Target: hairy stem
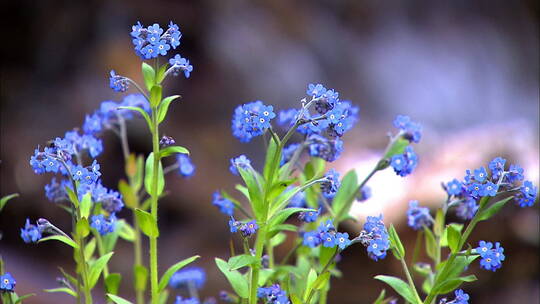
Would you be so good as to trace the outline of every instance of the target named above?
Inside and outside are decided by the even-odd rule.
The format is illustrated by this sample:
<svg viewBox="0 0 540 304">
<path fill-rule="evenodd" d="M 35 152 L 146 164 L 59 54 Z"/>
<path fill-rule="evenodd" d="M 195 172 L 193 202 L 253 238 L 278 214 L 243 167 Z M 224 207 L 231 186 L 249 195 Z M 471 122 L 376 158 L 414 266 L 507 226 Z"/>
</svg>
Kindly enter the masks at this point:
<svg viewBox="0 0 540 304">
<path fill-rule="evenodd" d="M 153 162 L 152 190 L 151 197 L 151 214 L 157 224 L 158 214 L 158 196 L 157 192 L 158 188 L 158 173 L 160 160 L 159 157 L 159 132 L 158 128 L 159 124 L 157 119 L 157 106 L 152 107 L 152 120 L 153 126 L 152 130 L 153 152 L 154 157 Z M 157 304 L 159 300 L 158 285 L 158 275 L 157 252 L 157 237 L 150 237 L 150 270 L 151 292 L 151 300 L 152 304 Z"/>
</svg>

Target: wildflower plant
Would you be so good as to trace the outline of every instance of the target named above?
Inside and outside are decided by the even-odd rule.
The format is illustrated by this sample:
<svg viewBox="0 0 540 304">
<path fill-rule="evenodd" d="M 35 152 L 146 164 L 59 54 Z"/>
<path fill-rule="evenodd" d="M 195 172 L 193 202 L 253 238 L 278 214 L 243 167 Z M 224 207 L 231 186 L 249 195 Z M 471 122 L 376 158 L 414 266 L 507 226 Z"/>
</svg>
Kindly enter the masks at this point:
<svg viewBox="0 0 540 304">
<path fill-rule="evenodd" d="M 175 272 L 199 257 L 191 257 L 172 266 L 159 279 L 158 272 L 157 241 L 159 234 L 157 216 L 158 200 L 163 194 L 165 186 L 165 174 L 177 170 L 181 176 L 188 177 L 194 174 L 195 168 L 188 155 L 188 149 L 175 144 L 175 139 L 167 136 L 160 137 L 159 126 L 165 120 L 170 105 L 179 95 L 163 97 L 162 85 L 168 76 L 177 76 L 181 71 L 187 79 L 193 69 L 188 60 L 177 54 L 163 64 L 158 63 L 160 58 L 167 55 L 179 46 L 181 34 L 177 25 L 171 22 L 165 31 L 157 23 L 144 28 L 139 22 L 132 27 L 131 33 L 136 54 L 144 60 L 152 60 L 151 65 L 143 61 L 142 65 L 143 87 L 128 77 L 120 75 L 114 71 L 110 71 L 109 84 L 114 91 L 125 92 L 132 87 L 139 92 L 125 96 L 121 102 L 104 101 L 94 113 L 87 115 L 81 128 L 67 132 L 63 138 L 58 137 L 43 148 L 38 147 L 29 162 L 36 174 L 52 173 L 56 175 L 45 188 L 46 197 L 69 213 L 72 219 L 72 233 L 66 233 L 45 219 L 39 219 L 34 223 L 28 219 L 21 231 L 22 241 L 32 243 L 54 240 L 60 241 L 72 247 L 76 264 L 76 276 L 62 270 L 63 276 L 59 281 L 61 287 L 44 290 L 48 292 L 64 292 L 76 298 L 77 302 L 92 303 L 92 290 L 102 276 L 108 300 L 118 303 L 130 303 L 117 295 L 122 276 L 111 272 L 108 265 L 118 238 L 132 242 L 134 250 L 134 288 L 138 304 L 146 303 L 144 292 L 149 278 L 151 304 L 166 301 L 168 294 L 166 288 L 169 280 Z M 102 170 L 97 158 L 105 150 L 100 136 L 106 131 L 111 131 L 118 135 L 122 146 L 127 180 L 119 180 L 118 191 L 106 188 L 101 182 Z M 128 141 L 126 121 L 138 117 L 144 119 L 152 136 L 152 152 L 145 158 L 131 152 Z M 143 264 L 142 233 L 149 238 L 149 266 Z M 133 226 L 116 215 L 125 207 L 133 212 Z M 176 163 L 163 169 L 162 159 L 175 155 Z"/>
<path fill-rule="evenodd" d="M 285 110 L 275 113 L 273 106 L 257 101 L 238 106 L 234 111 L 232 122 L 232 134 L 242 142 L 249 142 L 260 136 L 267 143 L 266 156 L 263 169 L 259 172 L 245 154 L 230 160 L 230 172 L 241 178 L 243 183 L 235 185 L 242 198 L 237 199 L 225 191 L 215 191 L 212 203 L 224 214 L 231 233 L 241 240 L 241 249 L 231 248 L 231 257 L 227 259 L 216 258 L 216 265 L 228 280 L 234 292 L 223 291 L 219 297 L 227 303 L 291 303 L 295 304 L 326 303 L 332 276 L 341 276 L 338 266 L 340 253 L 357 243 L 366 247 L 367 255 L 375 261 L 386 258 L 389 250 L 401 263 L 406 279 L 384 275 L 374 277 L 391 286 L 406 302 L 418 304 L 447 303 L 468 303 L 469 296 L 458 287 L 463 283 L 477 280 L 474 275 L 462 275 L 470 263 L 480 257 L 481 268 L 494 271 L 500 267 L 505 259 L 502 246 L 498 243 L 482 242 L 475 248 L 467 243 L 469 235 L 478 223 L 490 218 L 512 199 L 522 207 L 534 204 L 537 190 L 531 182 L 520 184 L 523 179 L 523 170 L 515 164 L 506 170 L 504 159 L 498 158 L 489 163 L 490 172 L 484 168 L 468 172 L 463 181 L 454 180 L 442 186 L 448 194 L 448 199 L 434 215 L 417 201 L 411 201 L 407 213 L 409 227 L 419 232 L 419 241 L 424 240 L 428 256 L 432 259 L 431 264 L 418 262 L 416 251 L 411 261 L 406 261 L 405 249 L 393 225 L 385 225 L 382 215 L 368 216 L 361 231 L 354 237 L 338 228 L 343 222 L 354 219 L 348 215 L 354 200 L 365 201 L 371 196 L 371 190 L 366 184 L 376 172 L 390 168 L 399 176 L 406 177 L 414 172 L 419 159 L 413 148 L 422 138 L 422 126 L 407 116 L 398 115 L 393 124 L 397 132 L 389 137 L 389 142 L 381 158 L 363 181 L 359 181 L 353 169 L 341 177 L 335 169 L 326 170 L 327 164 L 338 159 L 344 148 L 342 137 L 358 120 L 359 109 L 348 101 L 340 101 L 338 92 L 318 84 L 309 84 L 306 92 L 308 96 L 300 101 L 298 109 Z M 280 262 L 274 258 L 274 248 L 283 244 L 292 234 L 294 241 L 288 253 Z M 459 218 L 471 222 L 465 227 L 459 223 L 445 223 L 448 210 L 454 210 Z M 417 288 L 413 279 L 412 269 L 425 279 L 421 288 Z M 384 290 L 374 303 L 388 303 L 396 299 L 386 298 Z M 454 299 L 443 298 L 437 303 L 437 296 L 454 292 Z M 447 259 L 443 258 L 446 247 L 449 251 Z M 297 220 L 288 220 L 296 214 Z"/>
</svg>

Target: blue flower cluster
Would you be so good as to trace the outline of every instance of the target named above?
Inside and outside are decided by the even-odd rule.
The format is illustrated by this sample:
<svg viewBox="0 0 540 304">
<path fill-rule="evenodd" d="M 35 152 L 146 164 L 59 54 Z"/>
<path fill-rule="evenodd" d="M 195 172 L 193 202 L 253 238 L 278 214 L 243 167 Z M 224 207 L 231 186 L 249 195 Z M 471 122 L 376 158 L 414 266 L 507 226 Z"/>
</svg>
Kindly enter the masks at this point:
<svg viewBox="0 0 540 304">
<path fill-rule="evenodd" d="M 97 215 L 93 215 L 91 218 L 90 225 L 91 227 L 97 230 L 100 235 L 106 235 L 106 234 L 114 232 L 116 228 L 117 220 L 117 219 L 114 213 L 113 213 L 107 218 L 102 214 Z"/>
<path fill-rule="evenodd" d="M 103 101 L 98 109 L 91 115 L 87 115 L 82 128 L 85 133 L 94 135 L 100 132 L 108 129 L 117 130 L 119 124 L 123 120 L 129 120 L 141 115 L 133 111 L 125 109 L 119 109 L 119 107 L 138 107 L 143 109 L 147 112 L 150 112 L 150 104 L 142 94 L 131 94 L 126 96 L 125 96 L 121 102 L 109 101 Z"/>
<path fill-rule="evenodd" d="M 169 282 L 169 286 L 176 289 L 185 288 L 189 288 L 191 284 L 191 286 L 198 289 L 202 289 L 206 281 L 206 274 L 203 268 L 197 267 L 189 267 L 184 269 L 183 269 L 174 273 Z"/>
<path fill-rule="evenodd" d="M 298 218 L 302 221 L 307 223 L 316 222 L 321 212 L 321 208 L 317 209 L 319 210 L 315 210 L 303 212 L 299 213 L 299 214 Z"/>
<path fill-rule="evenodd" d="M 282 166 L 291 160 L 293 156 L 301 146 L 301 145 L 297 143 L 292 143 L 294 144 L 290 144 L 283 148 L 282 153 L 282 158 L 280 164 L 280 166 Z"/>
<path fill-rule="evenodd" d="M 25 227 L 20 229 L 21 233 L 20 234 L 21 237 L 25 243 L 35 243 L 41 239 L 42 237 L 42 229 L 37 225 L 31 224 L 28 218 L 26 220 Z"/>
<path fill-rule="evenodd" d="M 410 142 L 419 143 L 422 135 L 422 126 L 418 123 L 411 120 L 409 116 L 398 115 L 393 122 L 393 125 L 400 130 L 400 134 L 406 139 Z"/>
<path fill-rule="evenodd" d="M 424 226 L 429 227 L 432 223 L 434 221 L 429 212 L 429 208 L 425 207 L 419 207 L 419 202 L 415 200 L 409 202 L 409 208 L 407 212 L 408 225 L 415 230 L 422 229 Z"/>
<path fill-rule="evenodd" d="M 316 134 L 310 134 L 306 140 L 309 145 L 309 152 L 310 156 L 314 157 L 318 157 L 324 159 L 325 161 L 332 162 L 338 159 L 341 154 L 343 150 L 343 141 L 337 137 L 329 139 L 320 135 Z"/>
<path fill-rule="evenodd" d="M 403 154 L 398 154 L 391 157 L 390 164 L 397 175 L 404 177 L 412 173 L 412 172 L 416 167 L 418 163 L 418 157 L 414 150 L 412 146 L 407 146 Z"/>
<path fill-rule="evenodd" d="M 506 160 L 500 157 L 496 157 L 488 164 L 489 172 L 484 166 L 474 170 L 466 170 L 466 175 L 462 181 L 455 179 L 443 185 L 450 199 L 454 199 L 450 204 L 457 204 L 456 210 L 459 217 L 465 219 L 471 219 L 478 209 L 477 201 L 482 197 L 492 197 L 503 191 L 518 191 L 514 196 L 517 203 L 520 207 L 529 207 L 533 205 L 536 199 L 537 193 L 537 188 L 529 181 L 524 181 L 520 186 L 520 182 L 524 180 L 523 169 L 517 165 L 510 165 L 509 169 L 505 170 Z"/>
<path fill-rule="evenodd" d="M 177 161 L 179 171 L 178 171 L 181 176 L 188 178 L 194 175 L 196 167 L 195 166 L 188 155 L 179 153 L 175 156 Z"/>
<path fill-rule="evenodd" d="M 314 248 L 322 244 L 325 247 L 332 248 L 338 246 L 342 250 L 346 248 L 351 242 L 348 233 L 341 233 L 337 232 L 335 228 L 332 220 L 328 220 L 325 222 L 321 222 L 319 226 L 316 230 L 303 233 L 303 245 L 312 248 Z"/>
<path fill-rule="evenodd" d="M 234 136 L 238 138 L 242 142 L 249 142 L 252 138 L 263 134 L 271 126 L 270 121 L 277 116 L 273 111 L 273 107 L 271 105 L 267 106 L 261 101 L 254 101 L 237 107 L 234 112 L 232 123 L 232 131 Z"/>
<path fill-rule="evenodd" d="M 232 157 L 230 160 L 230 165 L 229 169 L 232 174 L 238 176 L 239 174 L 238 168 L 240 168 L 244 170 L 246 170 L 251 167 L 251 162 L 249 158 L 248 159 L 245 155 L 241 155 L 233 159 Z"/>
<path fill-rule="evenodd" d="M 227 215 L 232 216 L 234 212 L 234 203 L 228 199 L 224 198 L 219 192 L 220 191 L 216 191 L 213 195 L 213 199 L 212 204 L 217 207 L 219 208 L 220 212 L 221 212 Z"/>
<path fill-rule="evenodd" d="M 455 297 L 452 301 L 448 302 L 446 298 L 441 299 L 441 301 L 439 301 L 439 304 L 468 304 L 469 297 L 470 296 L 461 289 L 458 289 L 454 291 Z"/>
<path fill-rule="evenodd" d="M 333 198 L 337 192 L 340 186 L 339 175 L 339 173 L 333 169 L 330 169 L 325 175 L 325 180 L 320 184 L 321 190 L 323 194 L 326 198 Z"/>
<path fill-rule="evenodd" d="M 501 262 L 505 260 L 504 249 L 499 242 L 495 242 L 495 247 L 493 247 L 493 243 L 490 242 L 480 241 L 478 247 L 473 250 L 480 255 L 481 259 L 480 264 L 481 267 L 487 270 L 495 271 L 503 266 Z"/>
<path fill-rule="evenodd" d="M 372 192 L 370 187 L 368 186 L 363 186 L 362 188 L 358 190 L 356 197 L 356 198 L 359 202 L 363 202 L 367 200 L 372 196 Z"/>
<path fill-rule="evenodd" d="M 253 220 L 246 222 L 241 222 L 236 220 L 231 216 L 229 223 L 230 232 L 233 233 L 240 231 L 243 237 L 249 237 L 255 234 L 259 227 L 256 222 L 257 221 Z"/>
<path fill-rule="evenodd" d="M 390 247 L 388 232 L 383 222 L 383 218 L 382 214 L 377 217 L 368 216 L 367 219 L 359 236 L 357 237 L 363 245 L 367 247 L 367 250 L 369 257 L 376 261 L 380 259 L 385 259 L 387 251 Z"/>
<path fill-rule="evenodd" d="M 0 292 L 13 292 L 15 288 L 16 284 L 16 281 L 14 277 L 8 272 L 6 272 L 6 273 L 0 276 Z"/>
<path fill-rule="evenodd" d="M 279 284 L 275 284 L 269 287 L 259 287 L 257 291 L 257 297 L 262 299 L 266 301 L 267 304 L 290 304 L 286 291 L 282 290 Z"/>
<path fill-rule="evenodd" d="M 184 299 L 183 297 L 179 296 L 178 295 L 175 299 L 174 304 L 200 304 L 200 301 L 196 298 L 188 298 Z"/>
<path fill-rule="evenodd" d="M 166 32 L 156 23 L 146 28 L 139 22 L 132 26 L 132 30 L 131 35 L 133 39 L 132 41 L 136 52 L 141 58 L 146 59 L 156 58 L 160 55 L 165 57 L 170 49 L 176 49 L 180 44 L 181 33 L 178 26 L 171 21 Z"/>
</svg>

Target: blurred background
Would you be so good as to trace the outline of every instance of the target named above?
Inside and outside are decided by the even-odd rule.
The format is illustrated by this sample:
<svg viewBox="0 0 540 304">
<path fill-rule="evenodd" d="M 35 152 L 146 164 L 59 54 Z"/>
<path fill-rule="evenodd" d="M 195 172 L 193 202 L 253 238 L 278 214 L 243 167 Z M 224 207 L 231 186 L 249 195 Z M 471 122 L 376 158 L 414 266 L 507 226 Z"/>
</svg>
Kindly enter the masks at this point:
<svg viewBox="0 0 540 304">
<path fill-rule="evenodd" d="M 22 196 L 10 202 L 0 216 L 0 252 L 17 281 L 18 294 L 37 293 L 28 303 L 70 303 L 71 297 L 45 293 L 40 290 L 55 287 L 60 266 L 72 270 L 71 251 L 58 243 L 24 244 L 18 234 L 26 219 L 46 218 L 60 227 L 70 228 L 70 218 L 45 198 L 43 188 L 51 175 L 35 176 L 28 163 L 35 147 L 82 124 L 86 113 L 92 113 L 103 100 L 120 100 L 123 96 L 108 89 L 108 73 L 110 69 L 140 81 L 140 60 L 133 51 L 130 36 L 131 25 L 139 20 L 144 24 L 177 22 L 183 35 L 179 53 L 191 60 L 195 70 L 189 79 L 175 78 L 166 81 L 166 94 L 180 93 L 184 98 L 173 106 L 163 131 L 191 150 L 198 173 L 188 181 L 174 174 L 167 178 L 168 196 L 160 202 L 160 263 L 162 270 L 181 259 L 198 253 L 203 256 L 196 264 L 207 269 L 208 281 L 201 295 L 216 296 L 221 289 L 231 290 L 213 263 L 213 257 L 228 258 L 229 234 L 226 220 L 210 202 L 213 190 L 232 189 L 239 180 L 228 173 L 229 158 L 245 152 L 260 169 L 264 149 L 261 139 L 243 145 L 230 135 L 230 117 L 237 104 L 259 99 L 274 105 L 277 110 L 298 106 L 309 82 L 320 82 L 340 92 L 341 99 L 348 99 L 361 108 L 361 121 L 345 137 L 345 153 L 332 165 L 342 173 L 355 167 L 360 176 L 366 175 L 385 147 L 393 118 L 398 114 L 407 114 L 424 125 L 424 139 L 415 147 L 421 162 L 413 175 L 402 179 L 389 170 L 375 176 L 369 184 L 374 196 L 366 202 L 355 204 L 352 213 L 360 222 L 342 228 L 355 236 L 367 215 L 385 214 L 386 223 L 393 222 L 410 251 L 416 234 L 407 227 L 405 213 L 409 199 L 436 208 L 446 198 L 439 183 L 463 177 L 465 169 L 486 165 L 496 155 L 525 167 L 526 177 L 539 185 L 539 2 L 533 1 L 268 1 L 2 1 L 2 21 L 5 25 L 1 78 L 1 100 L 0 195 L 18 192 Z M 471 243 L 481 239 L 502 242 L 508 259 L 497 273 L 481 271 L 476 263 L 471 267 L 480 280 L 465 286 L 474 303 L 539 303 L 539 228 L 538 205 L 525 209 L 509 204 L 494 221 L 482 223 L 471 237 Z M 345 251 L 340 265 L 344 278 L 333 279 L 329 303 L 371 303 L 385 285 L 371 278 L 377 274 L 401 275 L 400 266 L 392 257 L 375 263 L 369 259 L 361 246 Z M 113 188 L 124 175 L 119 140 L 110 132 L 104 136 L 105 151 L 98 159 L 102 167 L 104 185 Z M 111 269 L 125 275 L 120 294 L 131 299 L 131 245 L 120 240 Z M 133 151 L 149 153 L 151 139 L 141 120 L 129 123 L 129 140 Z M 287 244 L 276 248 L 278 258 L 288 252 Z M 127 209 L 119 216 L 132 220 Z M 96 303 L 102 295 L 96 292 Z"/>
</svg>

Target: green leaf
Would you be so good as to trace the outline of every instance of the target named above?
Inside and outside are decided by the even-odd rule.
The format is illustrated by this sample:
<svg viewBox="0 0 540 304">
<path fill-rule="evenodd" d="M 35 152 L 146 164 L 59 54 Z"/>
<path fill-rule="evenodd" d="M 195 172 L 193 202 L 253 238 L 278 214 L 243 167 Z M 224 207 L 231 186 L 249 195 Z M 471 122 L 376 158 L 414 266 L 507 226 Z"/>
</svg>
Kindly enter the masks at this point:
<svg viewBox="0 0 540 304">
<path fill-rule="evenodd" d="M 426 263 L 417 263 L 413 265 L 413 270 L 414 270 L 419 274 L 425 277 L 429 276 L 432 272 L 431 265 Z"/>
<path fill-rule="evenodd" d="M 442 209 L 438 209 L 436 215 L 435 223 L 434 226 L 433 231 L 435 236 L 441 236 L 444 230 L 444 226 L 445 222 L 444 215 Z"/>
<path fill-rule="evenodd" d="M 249 266 L 258 262 L 258 260 L 255 256 L 247 254 L 244 254 L 236 256 L 230 258 L 228 262 L 229 270 L 236 270 L 244 267 Z"/>
<path fill-rule="evenodd" d="M 249 291 L 248 282 L 246 278 L 236 270 L 231 271 L 229 268 L 228 263 L 221 259 L 215 258 L 216 264 L 220 270 L 225 276 L 231 285 L 232 287 L 239 297 L 247 299 L 249 296 Z"/>
<path fill-rule="evenodd" d="M 107 293 L 114 294 L 118 294 L 118 291 L 119 287 L 122 277 L 119 273 L 111 273 L 106 277 L 105 282 L 106 289 Z"/>
<path fill-rule="evenodd" d="M 437 243 L 432 231 L 427 227 L 423 226 L 424 231 L 425 241 L 426 252 L 428 256 L 434 260 L 436 259 L 437 255 Z"/>
<path fill-rule="evenodd" d="M 452 225 L 448 225 L 446 229 L 447 229 L 447 237 L 449 248 L 450 248 L 452 253 L 456 253 L 460 248 L 458 248 L 460 243 L 461 235 L 459 231 Z"/>
<path fill-rule="evenodd" d="M 325 265 L 331 261 L 329 260 L 333 258 L 335 253 L 338 248 L 334 248 L 321 246 L 320 248 L 319 255 L 319 260 L 321 265 Z"/>
<path fill-rule="evenodd" d="M 142 64 L 142 72 L 145 84 L 146 87 L 149 92 L 153 86 L 155 82 L 155 71 L 151 66 L 144 62 Z"/>
<path fill-rule="evenodd" d="M 168 68 L 168 63 L 165 63 L 159 68 L 156 79 L 156 83 L 159 84 L 164 80 L 165 74 Z"/>
<path fill-rule="evenodd" d="M 402 154 L 404 153 L 405 149 L 409 144 L 409 141 L 401 137 L 395 141 L 384 156 L 383 158 L 386 159 L 390 159 L 392 156 Z"/>
<path fill-rule="evenodd" d="M 484 221 L 490 218 L 499 212 L 505 204 L 509 201 L 515 197 L 511 196 L 504 199 L 498 201 L 494 203 L 490 206 L 482 211 L 478 216 L 478 221 Z"/>
<path fill-rule="evenodd" d="M 373 304 L 383 304 L 385 303 L 384 299 L 385 299 L 386 292 L 384 288 L 380 293 L 376 300 L 375 300 Z"/>
<path fill-rule="evenodd" d="M 87 219 L 85 218 L 81 218 L 76 224 L 76 233 L 84 238 L 90 233 L 90 227 Z"/>
<path fill-rule="evenodd" d="M 138 199 L 135 193 L 128 183 L 125 180 L 121 179 L 118 184 L 118 189 L 121 194 L 122 194 L 122 198 L 126 206 L 130 208 L 134 208 L 136 207 L 138 203 Z"/>
<path fill-rule="evenodd" d="M 290 190 L 285 192 L 276 199 L 272 204 L 271 209 L 269 215 L 271 217 L 277 212 L 281 210 L 286 207 L 289 202 L 294 196 L 300 192 L 305 190 L 310 187 L 319 182 L 319 179 L 314 179 L 316 180 L 311 180 L 299 187 L 296 187 Z"/>
<path fill-rule="evenodd" d="M 171 96 L 164 98 L 159 107 L 158 114 L 158 123 L 161 123 L 165 118 L 167 114 L 171 102 L 180 97 L 180 95 L 175 95 Z"/>
<path fill-rule="evenodd" d="M 397 259 L 403 259 L 405 256 L 405 250 L 403 244 L 402 244 L 398 235 L 393 225 L 391 225 L 389 231 L 389 238 L 391 246 L 393 250 L 393 252 Z"/>
<path fill-rule="evenodd" d="M 133 272 L 134 272 L 135 284 L 135 289 L 140 291 L 144 291 L 146 288 L 148 275 L 148 271 L 147 268 L 142 265 L 134 265 Z"/>
<path fill-rule="evenodd" d="M 157 184 L 157 193 L 153 193 L 152 190 L 153 176 L 154 172 L 153 168 L 154 164 L 154 155 L 152 151 L 149 155 L 146 161 L 144 183 L 146 191 L 152 196 L 160 196 L 163 191 L 165 183 L 164 179 L 163 168 L 160 160 L 159 162 L 158 169 L 157 175 L 158 173 Z"/>
<path fill-rule="evenodd" d="M 145 120 L 150 131 L 151 130 L 153 129 L 151 120 L 147 112 L 143 109 L 139 107 L 127 106 L 120 106 L 116 109 L 125 109 L 135 111 L 141 114 Z"/>
<path fill-rule="evenodd" d="M 238 184 L 235 187 L 235 189 L 242 193 L 247 200 L 250 201 L 250 197 L 248 188 L 242 185 Z"/>
<path fill-rule="evenodd" d="M 159 106 L 162 96 L 162 86 L 160 85 L 155 85 L 151 87 L 150 92 L 150 104 L 152 108 Z"/>
<path fill-rule="evenodd" d="M 445 229 L 440 240 L 440 245 L 443 247 L 448 247 L 448 229 Z M 458 230 L 456 231 L 461 232 L 463 228 L 463 224 L 453 223 L 452 223 L 448 225 L 451 226 L 453 226 L 453 229 Z"/>
<path fill-rule="evenodd" d="M 136 162 L 137 170 L 135 175 L 132 181 L 132 190 L 135 194 L 139 191 L 143 184 L 144 177 L 145 161 L 143 155 L 139 155 Z"/>
<path fill-rule="evenodd" d="M 281 157 L 276 157 L 276 153 L 280 153 L 281 155 L 281 151 L 278 151 L 278 144 L 280 143 L 276 143 L 276 142 L 272 136 L 269 141 L 267 151 L 266 153 L 265 164 L 263 172 L 264 177 L 267 183 L 267 184 L 271 185 L 273 183 L 273 179 L 271 182 L 269 179 L 270 172 L 272 168 L 278 168 L 277 163 L 281 162 Z M 273 177 L 274 179 L 275 177 L 275 173 Z"/>
<path fill-rule="evenodd" d="M 97 259 L 91 266 L 89 270 L 88 281 L 89 279 L 89 284 L 90 288 L 93 288 L 97 282 L 101 273 L 105 267 L 112 256 L 114 252 L 110 252 L 106 254 Z"/>
<path fill-rule="evenodd" d="M 123 220 L 119 221 L 118 220 L 119 227 L 116 229 L 118 229 L 118 233 L 121 238 L 128 241 L 133 242 L 135 239 L 135 232 L 133 228 L 132 228 L 130 224 Z"/>
<path fill-rule="evenodd" d="M 326 165 L 326 161 L 320 158 L 316 157 L 312 157 L 309 162 L 305 164 L 304 170 L 304 174 L 307 180 L 312 179 L 320 177 L 324 173 Z"/>
<path fill-rule="evenodd" d="M 31 294 L 27 294 L 22 296 L 17 296 L 19 297 L 15 300 L 14 304 L 22 303 L 22 301 L 26 299 L 36 295 L 37 294 L 32 293 Z"/>
<path fill-rule="evenodd" d="M 271 230 L 274 226 L 282 224 L 286 220 L 292 215 L 296 213 L 303 212 L 317 212 L 316 210 L 312 209 L 302 208 L 293 207 L 289 208 L 286 208 L 279 211 L 269 219 L 269 226 Z"/>
<path fill-rule="evenodd" d="M 445 294 L 450 292 L 456 289 L 464 282 L 471 282 L 477 280 L 476 276 L 472 275 L 461 277 L 447 280 L 433 287 L 433 293 L 438 294 Z"/>
<path fill-rule="evenodd" d="M 52 240 L 56 240 L 64 243 L 76 249 L 80 248 L 79 247 L 72 239 L 65 236 L 59 235 L 52 235 L 38 240 L 38 243 L 47 241 Z"/>
<path fill-rule="evenodd" d="M 166 157 L 177 153 L 184 154 L 188 154 L 189 156 L 189 150 L 184 147 L 178 146 L 169 146 L 161 150 L 160 151 L 160 155 L 159 153 L 160 158 Z"/>
<path fill-rule="evenodd" d="M 390 276 L 383 275 L 379 275 L 374 277 L 376 279 L 384 282 L 390 286 L 400 295 L 407 301 L 411 303 L 417 303 L 417 301 L 414 295 L 414 293 L 409 286 L 409 285 L 402 280 L 398 278 Z"/>
<path fill-rule="evenodd" d="M 158 304 L 166 304 L 169 296 L 169 291 L 165 289 L 159 295 Z"/>
<path fill-rule="evenodd" d="M 333 200 L 332 207 L 333 211 L 336 216 L 337 222 L 340 222 L 344 215 L 347 215 L 354 200 L 355 194 L 357 190 L 358 186 L 358 180 L 357 175 L 355 170 L 350 170 L 344 177 L 341 182 L 341 185 Z"/>
<path fill-rule="evenodd" d="M 76 292 L 71 289 L 67 287 L 61 287 L 63 288 L 46 289 L 42 290 L 49 293 L 53 293 L 62 292 L 72 296 L 76 298 L 77 296 Z"/>
<path fill-rule="evenodd" d="M 440 285 L 446 281 L 452 279 L 457 278 L 465 269 L 471 263 L 478 258 L 478 255 L 474 255 L 472 256 L 457 256 L 451 265 L 447 269 L 446 271 L 442 272 L 441 269 L 443 269 L 448 261 L 444 261 L 438 265 L 437 265 L 436 269 L 441 272 L 437 276 L 435 280 L 434 288 Z"/>
<path fill-rule="evenodd" d="M 327 271 L 318 276 L 316 280 L 314 281 L 312 285 L 312 289 L 317 290 L 319 290 L 325 287 L 329 279 L 330 279 L 331 273 Z"/>
<path fill-rule="evenodd" d="M 65 189 L 68 195 L 68 197 L 70 201 L 74 206 L 77 210 L 79 207 L 79 201 L 77 196 L 73 191 L 72 189 L 67 186 L 66 185 Z"/>
<path fill-rule="evenodd" d="M 263 204 L 262 192 L 259 184 L 257 180 L 253 169 L 244 170 L 243 168 L 237 168 L 248 189 L 250 199 L 250 203 L 256 217 L 259 221 L 263 220 L 262 216 L 265 210 L 264 211 L 265 206 Z"/>
<path fill-rule="evenodd" d="M 201 257 L 197 255 L 183 260 L 177 263 L 172 266 L 164 273 L 159 282 L 158 288 L 160 292 L 165 289 L 169 281 L 173 274 L 187 265 L 191 263 L 197 259 Z"/>
<path fill-rule="evenodd" d="M 2 197 L 0 200 L 0 211 L 2 210 L 9 200 L 11 200 L 11 199 L 19 196 L 19 194 L 15 193 L 16 194 L 12 194 Z"/>
<path fill-rule="evenodd" d="M 135 209 L 135 213 L 141 229 L 144 234 L 149 237 L 157 238 L 159 235 L 159 231 L 156 220 L 154 218 L 151 214 L 147 212 L 140 209 Z"/>
<path fill-rule="evenodd" d="M 293 294 L 292 293 L 290 298 L 292 302 L 292 304 L 305 304 L 302 302 L 303 301 L 299 299 L 297 295 Z"/>
<path fill-rule="evenodd" d="M 80 203 L 80 209 L 81 217 L 85 218 L 89 218 L 90 213 L 92 205 L 92 199 L 91 192 L 87 192 L 83 197 L 81 202 Z"/>
<path fill-rule="evenodd" d="M 317 278 L 317 272 L 312 268 L 311 268 L 308 274 L 306 284 L 306 288 L 304 292 L 304 297 L 303 295 L 304 302 L 306 302 L 309 294 L 313 288 L 312 285 L 315 281 Z"/>
<path fill-rule="evenodd" d="M 270 239 L 270 243 L 272 247 L 274 247 L 278 246 L 283 243 L 286 239 L 287 235 L 284 233 L 279 233 Z"/>
<path fill-rule="evenodd" d="M 108 293 L 107 295 L 111 301 L 112 300 L 114 303 L 119 304 L 131 304 L 133 303 L 125 299 L 120 297 L 113 294 Z"/>
</svg>

